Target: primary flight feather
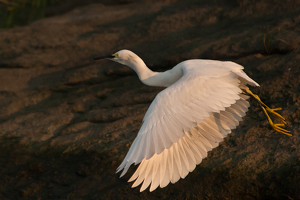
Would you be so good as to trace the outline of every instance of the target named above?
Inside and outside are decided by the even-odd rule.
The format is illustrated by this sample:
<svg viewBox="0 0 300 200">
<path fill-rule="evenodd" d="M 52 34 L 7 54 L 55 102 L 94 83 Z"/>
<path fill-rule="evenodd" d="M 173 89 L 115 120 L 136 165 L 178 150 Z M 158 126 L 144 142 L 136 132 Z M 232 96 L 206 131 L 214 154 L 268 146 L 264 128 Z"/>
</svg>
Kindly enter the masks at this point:
<svg viewBox="0 0 300 200">
<path fill-rule="evenodd" d="M 252 93 L 246 85 L 257 86 L 260 85 L 245 74 L 241 65 L 228 61 L 219 61 L 198 59 L 188 60 L 180 63 L 170 70 L 163 72 L 154 72 L 147 67 L 140 57 L 128 50 L 122 50 L 112 55 L 93 58 L 96 60 L 106 58 L 130 67 L 135 71 L 143 83 L 150 86 L 159 86 L 167 88 L 158 94 L 148 109 L 143 120 L 142 126 L 138 133 L 121 165 L 118 167 L 117 172 L 123 170 L 121 177 L 126 173 L 132 163 L 140 165 L 132 176 L 129 181 L 135 181 L 132 187 L 135 187 L 143 183 L 139 191 L 145 190 L 151 184 L 150 191 L 155 190 L 159 185 L 162 189 L 170 183 L 175 183 L 181 178 L 185 178 L 188 173 L 194 170 L 197 164 L 201 163 L 202 159 L 207 156 L 207 152 L 218 146 L 221 141 L 237 126 L 247 111 L 249 106 L 247 99 L 252 96 L 258 101 L 268 118 L 267 111 L 285 123 L 284 118 L 274 111 L 278 109 L 271 109 L 261 102 L 258 96 Z M 271 120 L 270 124 L 277 131 L 289 135 L 285 129 L 281 128 L 281 124 L 274 124 Z"/>
</svg>

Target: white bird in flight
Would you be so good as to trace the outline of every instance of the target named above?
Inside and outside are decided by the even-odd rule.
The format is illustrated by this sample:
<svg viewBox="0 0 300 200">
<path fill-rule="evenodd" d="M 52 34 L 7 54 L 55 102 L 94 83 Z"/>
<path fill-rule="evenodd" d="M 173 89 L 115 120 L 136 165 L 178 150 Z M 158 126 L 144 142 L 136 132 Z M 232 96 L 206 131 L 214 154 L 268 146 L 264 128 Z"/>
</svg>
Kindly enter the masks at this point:
<svg viewBox="0 0 300 200">
<path fill-rule="evenodd" d="M 199 163 L 207 156 L 207 152 L 218 146 L 221 141 L 236 128 L 250 106 L 247 100 L 250 96 L 254 97 L 259 103 L 274 130 L 289 135 L 289 131 L 282 128 L 286 123 L 284 118 L 274 111 L 282 109 L 281 108 L 271 109 L 262 102 L 257 95 L 253 94 L 246 85 L 260 86 L 243 71 L 243 66 L 229 61 L 220 61 L 200 59 L 194 59 L 181 62 L 171 69 L 164 72 L 154 72 L 147 67 L 141 58 L 134 53 L 128 50 L 120 50 L 114 54 L 95 58 L 94 60 L 106 58 L 130 67 L 136 72 L 140 80 L 145 84 L 151 86 L 167 87 L 158 94 L 149 107 L 144 117 L 142 125 L 124 160 L 118 168 L 117 173 L 123 169 L 121 177 L 127 172 L 132 163 L 140 164 L 136 171 L 129 180 L 129 182 L 136 180 L 132 186 L 135 187 L 143 183 L 139 191 L 144 191 L 151 183 L 150 192 L 154 190 L 159 186 L 162 188 L 167 186 L 170 182 L 175 183 L 181 178 L 185 178 L 189 172 L 192 172 Z M 284 124 L 274 124 L 269 116 L 267 112 L 269 112 L 276 117 L 281 120 Z"/>
</svg>

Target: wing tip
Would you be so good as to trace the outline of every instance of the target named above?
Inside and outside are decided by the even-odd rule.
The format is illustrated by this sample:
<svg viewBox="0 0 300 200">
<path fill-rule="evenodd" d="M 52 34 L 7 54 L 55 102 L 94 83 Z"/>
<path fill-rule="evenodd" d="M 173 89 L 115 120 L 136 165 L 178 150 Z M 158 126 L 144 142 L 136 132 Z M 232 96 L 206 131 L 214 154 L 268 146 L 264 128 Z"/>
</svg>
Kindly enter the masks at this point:
<svg viewBox="0 0 300 200">
<path fill-rule="evenodd" d="M 252 82 L 249 82 L 250 85 L 256 87 L 260 87 L 260 85 L 256 82 L 252 80 Z"/>
</svg>

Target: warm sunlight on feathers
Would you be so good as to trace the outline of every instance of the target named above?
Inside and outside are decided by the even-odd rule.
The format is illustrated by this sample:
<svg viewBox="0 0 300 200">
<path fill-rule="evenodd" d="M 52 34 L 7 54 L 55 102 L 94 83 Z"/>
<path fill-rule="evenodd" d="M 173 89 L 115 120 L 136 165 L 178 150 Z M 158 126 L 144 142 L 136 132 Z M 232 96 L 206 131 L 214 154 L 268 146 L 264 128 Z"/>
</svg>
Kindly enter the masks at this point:
<svg viewBox="0 0 300 200">
<path fill-rule="evenodd" d="M 143 183 L 139 191 L 145 190 L 151 184 L 150 191 L 155 190 L 158 186 L 163 187 L 167 186 L 170 182 L 175 183 L 181 178 L 185 178 L 190 171 L 191 173 L 200 162 L 207 156 L 207 152 L 218 146 L 221 141 L 238 125 L 242 118 L 248 110 L 249 104 L 247 100 L 250 97 L 242 93 L 249 88 L 245 85 L 259 86 L 256 82 L 247 76 L 243 71 L 243 67 L 233 62 L 228 62 L 197 59 L 181 62 L 172 69 L 161 73 L 151 71 L 137 55 L 128 50 L 122 50 L 112 55 L 96 58 L 97 59 L 107 58 L 130 67 L 136 72 L 143 83 L 150 86 L 156 86 L 167 87 L 156 96 L 145 115 L 142 126 L 138 133 L 125 158 L 119 167 L 117 172 L 123 170 L 121 177 L 126 173 L 131 165 L 141 163 L 129 181 L 135 181 L 132 187 L 135 187 Z"/>
</svg>

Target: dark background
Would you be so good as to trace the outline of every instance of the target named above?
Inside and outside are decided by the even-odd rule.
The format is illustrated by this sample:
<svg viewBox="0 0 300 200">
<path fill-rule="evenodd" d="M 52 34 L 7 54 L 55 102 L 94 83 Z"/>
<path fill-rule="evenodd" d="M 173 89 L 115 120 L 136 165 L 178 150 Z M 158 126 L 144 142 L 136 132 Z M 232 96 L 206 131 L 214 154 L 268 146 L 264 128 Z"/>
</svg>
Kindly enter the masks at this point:
<svg viewBox="0 0 300 200">
<path fill-rule="evenodd" d="M 300 199 L 300 161 L 299 157 L 300 89 L 300 5 L 300 1 L 262 0 L 214 0 L 210 1 L 190 0 L 169 0 L 147 1 L 124 0 L 120 1 L 56 1 L 45 4 L 40 14 L 29 19 L 25 17 L 27 12 L 32 12 L 29 4 L 14 14 L 14 21 L 7 23 L 7 15 L 2 14 L 2 29 L 0 29 L 0 199 L 190 199 Z M 291 137 L 273 131 L 256 102 L 252 100 L 250 109 L 240 126 L 203 160 L 201 164 L 183 180 L 151 193 L 147 191 L 140 193 L 138 188 L 131 189 L 131 183 L 126 183 L 135 168 L 134 166 L 124 178 L 119 179 L 115 171 L 127 152 L 141 125 L 142 119 L 149 105 L 161 88 L 144 86 L 130 68 L 108 61 L 93 62 L 92 57 L 114 53 L 121 49 L 130 49 L 139 55 L 152 70 L 163 71 L 171 68 L 180 61 L 197 58 L 235 61 L 244 66 L 247 74 L 262 86 L 253 89 L 269 107 L 283 107 L 281 113 L 287 120 L 287 129 L 291 131 Z M 6 5 L 2 3 L 0 8 L 6 10 Z"/>
</svg>

